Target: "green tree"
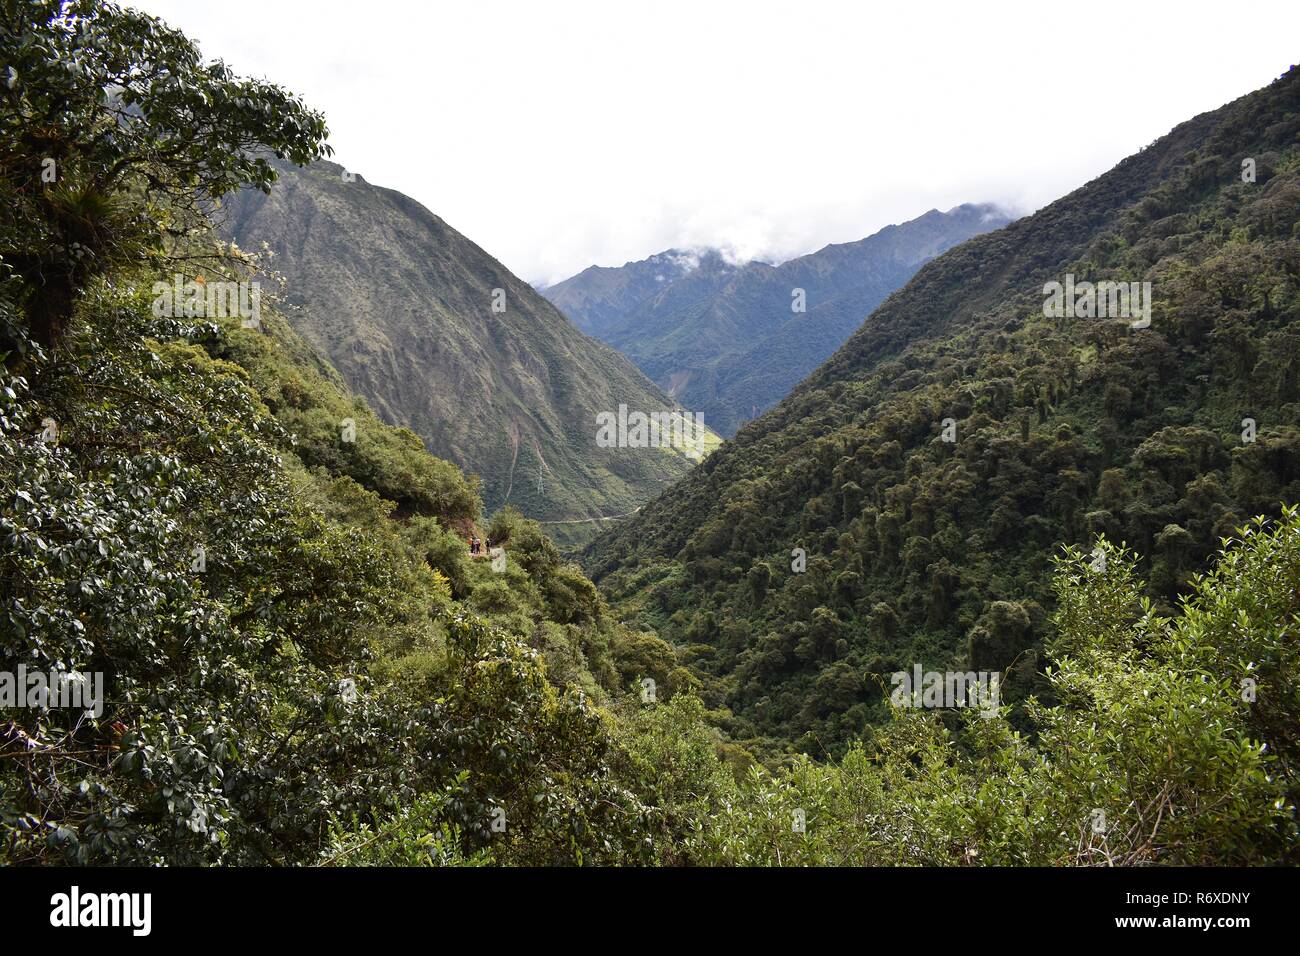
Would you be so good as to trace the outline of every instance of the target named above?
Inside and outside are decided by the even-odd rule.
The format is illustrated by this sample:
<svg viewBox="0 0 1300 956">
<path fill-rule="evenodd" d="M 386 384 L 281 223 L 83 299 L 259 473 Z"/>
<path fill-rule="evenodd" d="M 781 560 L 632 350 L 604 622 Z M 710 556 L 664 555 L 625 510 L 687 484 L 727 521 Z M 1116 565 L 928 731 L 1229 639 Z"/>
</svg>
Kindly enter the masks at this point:
<svg viewBox="0 0 1300 956">
<path fill-rule="evenodd" d="M 0 155 L 0 192 L 17 209 L 3 218 L 0 254 L 21 280 L 25 320 L 36 343 L 48 348 L 60 343 L 75 301 L 93 279 L 106 274 L 117 264 L 162 255 L 166 239 L 187 236 L 196 207 L 247 184 L 267 191 L 276 177 L 262 150 L 304 165 L 328 153 L 325 120 L 283 89 L 265 81 L 239 79 L 221 62 L 205 64 L 193 42 L 155 18 L 99 0 L 5 0 L 0 6 Z"/>
</svg>

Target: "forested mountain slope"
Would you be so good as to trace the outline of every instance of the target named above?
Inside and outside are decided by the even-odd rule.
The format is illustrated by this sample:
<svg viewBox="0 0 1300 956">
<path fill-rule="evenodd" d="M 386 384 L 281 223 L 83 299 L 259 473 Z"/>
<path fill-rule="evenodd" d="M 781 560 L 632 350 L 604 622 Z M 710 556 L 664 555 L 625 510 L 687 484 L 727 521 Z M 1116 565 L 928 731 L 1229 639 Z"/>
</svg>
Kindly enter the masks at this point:
<svg viewBox="0 0 1300 956">
<path fill-rule="evenodd" d="M 1014 700 L 1040 686 L 1038 649 L 1051 632 L 1050 561 L 1064 543 L 1091 549 L 1100 536 L 1145 555 L 1146 594 L 1168 612 L 1232 527 L 1300 499 L 1300 71 L 1293 69 L 1271 86 L 1185 123 L 1106 174 L 1029 217 L 959 246 L 925 266 L 794 392 L 628 524 L 600 537 L 584 552 L 588 571 L 620 608 L 674 643 L 733 735 L 758 747 L 793 742 L 812 754 L 834 751 L 884 713 L 889 673 L 913 667 L 1008 671 L 1005 695 Z M 1044 285 L 1084 279 L 1150 282 L 1154 304 L 1148 329 L 1122 319 L 1045 318 Z"/>
<path fill-rule="evenodd" d="M 941 213 L 935 209 L 913 220 L 885 228 L 862 240 L 832 245 L 776 266 L 761 262 L 734 264 L 713 249 L 695 253 L 674 250 L 615 269 L 594 267 L 542 291 L 581 327 L 628 355 L 648 375 L 689 408 L 703 410 L 706 420 L 725 436 L 770 407 L 831 354 L 891 292 L 903 285 L 924 262 L 973 236 L 1001 227 L 1011 220 L 1004 212 L 988 204 L 966 204 Z"/>
<path fill-rule="evenodd" d="M 0 373 L 0 864 L 275 865 L 650 862 L 665 828 L 652 822 L 605 709 L 646 674 L 647 636 L 616 624 L 591 584 L 531 520 L 506 507 L 483 528 L 478 485 L 453 464 L 431 456 L 413 432 L 383 422 L 256 291 L 257 265 L 216 238 L 205 213 L 215 199 L 241 187 L 276 188 L 269 152 L 306 165 L 328 153 L 324 118 L 269 81 L 241 79 L 156 18 L 93 0 L 0 5 L 0 60 L 11 66 L 0 97 Z M 472 559 L 465 536 L 475 530 L 505 551 L 491 561 Z"/>
<path fill-rule="evenodd" d="M 228 197 L 217 219 L 226 237 L 253 251 L 265 244 L 275 254 L 269 265 L 285 277 L 286 314 L 297 330 L 338 368 L 351 389 L 367 399 L 385 421 L 409 427 L 432 451 L 480 477 L 484 504 L 490 512 L 508 503 L 540 521 L 573 523 L 549 525 L 559 541 L 578 541 L 600 527 L 589 519 L 631 512 L 690 467 L 693 461 L 678 449 L 601 448 L 596 444 L 596 414 L 617 411 L 621 403 L 646 413 L 674 408 L 673 403 L 618 352 L 582 334 L 549 303 L 489 255 L 408 196 L 372 184 L 324 160 L 305 168 L 277 164 L 281 179 L 270 195 L 248 189 Z"/>
<path fill-rule="evenodd" d="M 1300 510 L 1275 506 L 1296 489 L 1294 426 L 1272 424 L 1295 413 L 1295 78 L 1179 131 L 1204 143 L 1200 165 L 1158 157 L 1140 202 L 1077 257 L 1090 269 L 1145 267 L 1167 284 L 1150 334 L 1075 334 L 1026 310 L 967 315 L 964 338 L 881 348 L 854 383 L 857 357 L 797 398 L 819 438 L 797 435 L 797 415 L 773 433 L 774 459 L 749 458 L 762 426 L 678 491 L 689 514 L 663 498 L 644 524 L 646 564 L 614 567 L 642 542 L 621 538 L 593 550 L 624 605 L 614 610 L 532 521 L 504 508 L 482 529 L 477 484 L 403 428 L 384 423 L 268 301 L 243 314 L 259 263 L 215 240 L 205 209 L 238 187 L 278 188 L 268 151 L 306 165 L 329 153 L 324 117 L 272 82 L 244 79 L 157 19 L 98 0 L 33 0 L 0 8 L 0 265 L 0 865 L 567 865 L 1064 865 L 1297 863 L 1300 774 Z M 905 660 L 928 638 L 940 663 L 975 612 L 971 657 L 991 663 L 1046 630 L 1041 670 L 1009 669 L 1044 695 L 972 710 L 892 707 L 862 736 L 846 733 L 873 706 L 848 663 Z M 1235 528 L 1206 576 L 1179 587 L 1206 531 L 1254 508 L 1282 513 Z M 1248 142 L 1262 173 L 1250 191 L 1220 181 L 1235 141 Z M 1257 440 L 1240 447 L 1212 431 L 1245 400 L 1261 420 Z M 1151 562 L 1089 536 L 1094 524 L 1140 535 L 1153 526 Z M 844 756 L 791 754 L 778 735 L 802 722 Z M 958 408 L 957 442 L 927 445 L 923 420 L 948 403 Z M 808 545 L 808 567 L 793 586 L 780 576 L 788 533 Z M 503 561 L 471 558 L 464 536 L 475 529 L 504 547 Z M 660 622 L 682 649 L 617 619 L 625 613 Z M 984 606 L 1022 583 L 1030 597 Z M 1170 615 L 1162 602 L 1174 587 L 1187 597 Z M 1056 553 L 1061 531 L 1085 544 Z M 740 568 L 719 546 L 734 535 Z M 1085 513 L 1094 465 L 1105 466 Z"/>
</svg>

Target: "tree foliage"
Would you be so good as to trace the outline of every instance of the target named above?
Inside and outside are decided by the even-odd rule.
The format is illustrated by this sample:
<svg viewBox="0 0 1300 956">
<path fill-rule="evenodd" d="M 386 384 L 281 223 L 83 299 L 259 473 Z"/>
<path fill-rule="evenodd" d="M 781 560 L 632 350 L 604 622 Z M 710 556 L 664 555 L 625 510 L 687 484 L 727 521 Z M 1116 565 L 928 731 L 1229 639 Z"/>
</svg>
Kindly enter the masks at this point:
<svg viewBox="0 0 1300 956">
<path fill-rule="evenodd" d="M 324 119 L 282 88 L 264 81 L 239 79 L 222 61 L 205 63 L 193 42 L 155 18 L 99 0 L 5 0 L 0 6 L 0 106 L 0 187 L 14 208 L 0 236 L 0 254 L 23 282 L 23 306 L 33 340 L 47 349 L 61 340 L 76 297 L 94 277 L 105 275 L 115 264 L 163 255 L 165 236 L 185 233 L 194 208 L 246 184 L 268 191 L 276 177 L 263 152 L 305 163 L 329 153 Z"/>
</svg>

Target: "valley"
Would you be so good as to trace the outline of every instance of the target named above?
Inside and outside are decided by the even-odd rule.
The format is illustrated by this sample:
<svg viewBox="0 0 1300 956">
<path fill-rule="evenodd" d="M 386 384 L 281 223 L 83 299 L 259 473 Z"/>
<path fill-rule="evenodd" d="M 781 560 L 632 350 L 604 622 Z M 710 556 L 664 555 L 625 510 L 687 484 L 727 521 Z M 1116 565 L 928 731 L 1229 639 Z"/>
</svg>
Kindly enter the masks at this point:
<svg viewBox="0 0 1300 956">
<path fill-rule="evenodd" d="M 331 115 L 255 70 L 241 73 L 161 17 L 103 0 L 0 2 L 0 858 L 16 925 L 67 928 L 80 881 L 138 880 L 115 898 L 189 931 L 214 912 L 244 929 L 235 893 L 179 891 L 188 879 L 276 879 L 275 913 L 293 893 L 348 901 L 358 923 L 430 888 L 428 869 L 751 867 L 914 868 L 909 907 L 1058 912 L 1027 890 L 994 899 L 1014 876 L 1056 890 L 1051 868 L 1144 868 L 1135 906 L 1168 899 L 1156 868 L 1236 868 L 1207 904 L 1246 904 L 1245 876 L 1300 865 L 1300 67 L 1284 68 L 1170 127 L 1141 114 L 1129 130 L 1168 130 L 1021 215 L 985 201 L 979 174 L 915 188 L 917 217 L 840 244 L 850 199 L 894 209 L 859 181 L 873 159 L 834 122 L 771 158 L 790 123 L 753 108 L 688 57 L 681 88 L 652 49 L 649 94 L 600 113 L 558 108 L 604 91 L 556 83 L 571 27 L 501 20 L 501 35 L 538 45 L 547 67 L 493 99 L 502 60 L 483 56 L 439 86 L 469 32 L 452 33 L 413 84 L 374 79 L 404 65 L 388 46 L 462 11 L 403 11 L 411 24 L 301 14 L 309 63 L 276 46 L 287 77 L 330 99 Z M 824 82 L 837 65 L 814 44 L 815 70 L 779 72 L 799 93 L 796 128 L 828 97 L 857 110 L 885 101 L 880 142 L 949 127 L 992 59 L 934 89 Z M 738 256 L 727 236 L 788 249 L 780 224 L 712 200 L 713 170 L 824 219 L 795 256 Z M 333 159 L 378 110 L 391 130 L 392 170 L 413 194 L 379 186 Z M 489 184 L 456 210 L 506 247 L 519 273 L 429 209 Z M 953 178 L 981 162 L 974 121 L 923 168 Z M 1011 163 L 1020 123 L 994 124 L 1018 103 L 997 98 L 982 148 Z M 1120 919 L 1116 881 L 1086 906 L 1064 892 L 1079 927 Z M 413 124 L 411 102 L 499 130 L 487 150 L 449 122 Z M 671 146 L 656 188 L 630 170 L 651 146 L 651 118 Z M 519 251 L 531 210 L 546 209 L 555 249 Z M 778 46 L 805 12 L 745 13 Z M 1043 76 L 1090 104 L 1109 73 Z M 536 289 L 519 277 L 619 259 Z M 207 21 L 235 57 L 267 53 Z M 981 866 L 985 897 L 943 878 Z M 944 38 L 887 29 L 919 55 Z M 384 868 L 368 896 L 342 870 Z M 385 54 L 360 67 L 350 48 L 378 38 Z M 1044 182 L 1083 158 L 1066 142 Z M 496 885 L 447 876 L 482 902 Z M 1135 68 L 1123 96 L 1150 98 Z M 521 137 L 538 114 L 548 142 Z M 746 129 L 763 149 L 732 153 Z M 845 31 L 813 21 L 826 45 Z"/>
</svg>

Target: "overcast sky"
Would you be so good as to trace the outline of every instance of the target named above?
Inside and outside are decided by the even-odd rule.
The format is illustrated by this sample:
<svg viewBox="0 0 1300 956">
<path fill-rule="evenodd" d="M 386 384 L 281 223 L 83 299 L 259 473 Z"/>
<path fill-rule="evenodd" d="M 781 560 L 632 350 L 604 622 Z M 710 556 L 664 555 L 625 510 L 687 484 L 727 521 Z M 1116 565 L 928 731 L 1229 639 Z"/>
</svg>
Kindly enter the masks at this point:
<svg viewBox="0 0 1300 956">
<path fill-rule="evenodd" d="M 672 247 L 719 246 L 739 257 L 778 261 L 961 202 L 993 201 L 1021 212 L 1033 211 L 1101 173 L 1182 121 L 1268 83 L 1291 64 L 1300 30 L 1298 2 L 1194 2 L 982 3 L 669 0 L 365 3 L 353 0 L 125 0 L 177 26 L 243 75 L 263 76 L 291 89 L 326 114 L 337 161 L 370 181 L 412 195 L 530 282 L 553 282 L 594 264 L 617 265 Z"/>
</svg>

